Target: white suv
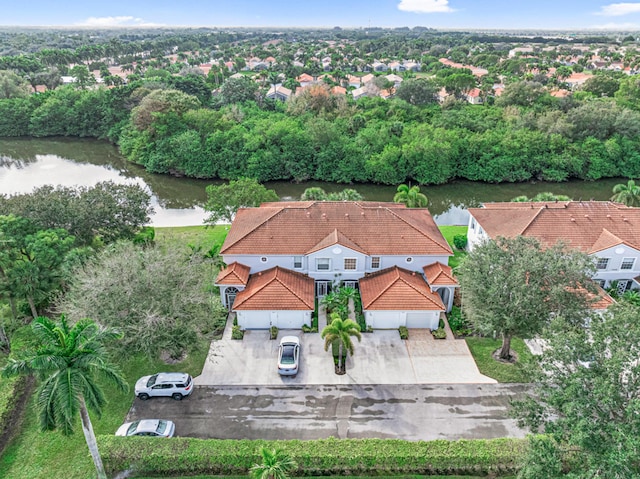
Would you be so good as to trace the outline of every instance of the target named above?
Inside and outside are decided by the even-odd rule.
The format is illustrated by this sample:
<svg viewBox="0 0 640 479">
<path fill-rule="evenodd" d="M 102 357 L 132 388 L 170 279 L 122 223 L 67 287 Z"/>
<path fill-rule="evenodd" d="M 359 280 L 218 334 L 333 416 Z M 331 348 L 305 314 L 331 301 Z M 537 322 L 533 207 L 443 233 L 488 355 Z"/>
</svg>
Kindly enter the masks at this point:
<svg viewBox="0 0 640 479">
<path fill-rule="evenodd" d="M 151 397 L 171 397 L 176 400 L 181 400 L 183 397 L 191 394 L 193 390 L 193 383 L 192 378 L 189 374 L 183 373 L 158 373 L 153 375 L 140 378 L 136 383 L 135 388 L 135 395 L 143 401 Z"/>
</svg>

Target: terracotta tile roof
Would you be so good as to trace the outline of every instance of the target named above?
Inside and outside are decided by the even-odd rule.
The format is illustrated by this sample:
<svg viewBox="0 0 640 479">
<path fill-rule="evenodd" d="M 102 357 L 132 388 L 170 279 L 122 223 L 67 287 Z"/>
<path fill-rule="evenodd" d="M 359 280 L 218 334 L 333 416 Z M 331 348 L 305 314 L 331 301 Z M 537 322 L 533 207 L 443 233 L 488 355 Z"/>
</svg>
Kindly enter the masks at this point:
<svg viewBox="0 0 640 479">
<path fill-rule="evenodd" d="M 633 208 L 607 201 L 561 202 L 486 203 L 483 208 L 469 208 L 470 213 L 492 239 L 499 236 L 510 237 L 520 235 L 536 237 L 544 245 L 550 246 L 561 240 L 587 253 L 594 253 L 619 244 L 625 244 L 640 251 L 640 208 Z"/>
<path fill-rule="evenodd" d="M 237 262 L 233 262 L 220 271 L 216 279 L 215 284 L 228 285 L 246 285 L 249 279 L 250 273 L 250 267 Z"/>
<path fill-rule="evenodd" d="M 615 301 L 605 290 L 598 286 L 597 300 L 596 300 L 590 304 L 590 308 L 596 310 L 604 310 L 615 303 Z M 589 293 L 590 300 L 593 300 L 595 294 Z"/>
<path fill-rule="evenodd" d="M 395 266 L 367 276 L 359 280 L 359 284 L 363 309 L 368 310 L 419 310 L 444 311 L 445 307 L 437 293 L 431 292 L 422 275 Z"/>
<path fill-rule="evenodd" d="M 366 254 L 359 245 L 358 245 L 346 236 L 338 231 L 337 229 L 333 229 L 335 230 L 324 238 L 305 254 L 309 254 L 337 244 L 340 244 L 353 250 Z"/>
<path fill-rule="evenodd" d="M 222 254 L 272 254 L 305 255 L 323 241 L 329 242 L 330 234 L 338 234 L 338 240 L 349 241 L 344 246 L 353 247 L 369 255 L 433 255 L 452 256 L 452 251 L 426 208 L 407 208 L 403 205 L 392 203 L 366 202 L 288 202 L 266 203 L 257 208 L 239 208 L 221 251 Z"/>
<path fill-rule="evenodd" d="M 452 268 L 439 262 L 437 262 L 422 268 L 428 283 L 431 286 L 456 286 L 459 284 L 452 272 Z"/>
<path fill-rule="evenodd" d="M 314 280 L 306 275 L 279 267 L 275 267 L 270 269 L 251 275 L 246 288 L 238 293 L 233 306 L 233 310 L 311 310 L 315 309 Z"/>
</svg>

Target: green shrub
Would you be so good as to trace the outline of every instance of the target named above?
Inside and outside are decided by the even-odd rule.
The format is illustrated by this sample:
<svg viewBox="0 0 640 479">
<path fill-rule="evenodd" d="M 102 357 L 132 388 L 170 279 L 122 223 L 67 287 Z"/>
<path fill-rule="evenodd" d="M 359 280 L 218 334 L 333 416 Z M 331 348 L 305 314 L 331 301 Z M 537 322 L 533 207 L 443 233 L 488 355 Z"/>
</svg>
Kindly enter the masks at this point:
<svg viewBox="0 0 640 479">
<path fill-rule="evenodd" d="M 305 324 L 305 325 L 302 326 L 302 329 L 303 333 L 317 333 L 318 331 L 318 330 L 317 326 L 314 327 L 313 325 L 311 326 Z"/>
<path fill-rule="evenodd" d="M 232 329 L 232 339 L 235 340 L 242 340 L 244 335 L 244 331 L 240 329 L 240 326 L 236 325 L 234 325 Z"/>
<path fill-rule="evenodd" d="M 403 340 L 407 340 L 409 337 L 409 335 L 408 328 L 404 326 L 400 326 L 399 329 L 400 338 Z"/>
<path fill-rule="evenodd" d="M 435 339 L 446 339 L 446 332 L 444 329 L 440 328 L 436 329 L 438 330 L 432 331 L 432 334 Z"/>
<path fill-rule="evenodd" d="M 270 329 L 270 339 L 273 340 L 277 339 L 278 333 L 278 328 L 275 326 L 271 326 Z"/>
<path fill-rule="evenodd" d="M 456 249 L 460 250 L 464 250 L 466 248 L 468 241 L 467 235 L 463 234 L 456 234 L 458 235 L 454 235 L 453 240 L 454 245 Z"/>
<path fill-rule="evenodd" d="M 155 236 L 155 228 L 149 226 L 145 226 L 134 236 L 133 240 L 134 244 L 150 245 L 154 244 Z"/>
<path fill-rule="evenodd" d="M 458 335 L 465 336 L 471 334 L 471 329 L 459 306 L 453 306 L 451 311 L 448 315 L 448 322 L 451 329 L 454 333 Z"/>
<path fill-rule="evenodd" d="M 521 439 L 410 441 L 382 439 L 329 439 L 305 441 L 295 440 L 282 441 L 246 440 L 205 440 L 190 438 L 174 438 L 169 441 L 159 441 L 153 438 L 137 437 L 99 436 L 99 445 L 107 472 L 112 474 L 133 468 L 134 475 L 175 476 L 204 474 L 219 475 L 245 475 L 253 464 L 261 462 L 259 451 L 261 446 L 283 450 L 299 465 L 293 476 L 308 475 L 365 475 L 450 474 L 497 475 L 515 474 L 526 451 L 526 441 Z"/>
</svg>

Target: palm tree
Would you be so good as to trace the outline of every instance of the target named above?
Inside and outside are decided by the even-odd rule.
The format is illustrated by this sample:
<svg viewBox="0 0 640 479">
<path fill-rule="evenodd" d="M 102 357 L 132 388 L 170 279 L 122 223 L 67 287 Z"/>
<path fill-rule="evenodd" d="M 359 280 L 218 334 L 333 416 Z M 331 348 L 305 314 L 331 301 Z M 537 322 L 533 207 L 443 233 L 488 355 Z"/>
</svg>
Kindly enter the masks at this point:
<svg viewBox="0 0 640 479">
<path fill-rule="evenodd" d="M 343 347 L 349 354 L 354 355 L 354 345 L 351 337 L 354 336 L 361 342 L 361 334 L 359 325 L 352 320 L 348 319 L 343 320 L 338 313 L 331 313 L 331 323 L 322 330 L 321 336 L 325 341 L 324 348 L 326 352 L 331 344 L 337 343 L 338 347 L 338 370 L 342 371 Z"/>
<path fill-rule="evenodd" d="M 279 449 L 270 450 L 263 446 L 260 450 L 262 458 L 262 463 L 253 465 L 250 470 L 250 476 L 255 479 L 287 479 L 288 473 L 297 468 L 296 462 L 286 453 Z"/>
<path fill-rule="evenodd" d="M 410 187 L 404 184 L 402 184 L 397 187 L 397 192 L 392 200 L 396 203 L 402 203 L 411 208 L 426 207 L 428 203 L 428 199 L 424 194 L 420 193 L 420 188 L 417 186 Z"/>
<path fill-rule="evenodd" d="M 628 206 L 634 206 L 640 204 L 640 186 L 636 185 L 635 180 L 629 180 L 627 184 L 618 184 L 614 186 L 613 191 L 614 194 L 611 198 L 611 200 L 617 202 L 622 203 Z"/>
<path fill-rule="evenodd" d="M 128 391 L 128 385 L 119 370 L 108 361 L 105 345 L 108 341 L 120 338 L 122 335 L 113 330 L 100 328 L 92 319 L 82 319 L 71 327 L 63 314 L 58 322 L 45 317 L 37 317 L 31 325 L 37 344 L 35 351 L 26 351 L 17 359 L 11 359 L 2 370 L 3 377 L 34 374 L 40 381 L 36 394 L 40 426 L 43 431 L 58 429 L 65 435 L 71 435 L 79 412 L 85 438 L 96 468 L 98 479 L 107 479 L 101 458 L 87 408 L 91 409 L 99 418 L 106 401 L 103 391 L 98 384 L 98 378 L 107 381 L 123 392 Z"/>
</svg>

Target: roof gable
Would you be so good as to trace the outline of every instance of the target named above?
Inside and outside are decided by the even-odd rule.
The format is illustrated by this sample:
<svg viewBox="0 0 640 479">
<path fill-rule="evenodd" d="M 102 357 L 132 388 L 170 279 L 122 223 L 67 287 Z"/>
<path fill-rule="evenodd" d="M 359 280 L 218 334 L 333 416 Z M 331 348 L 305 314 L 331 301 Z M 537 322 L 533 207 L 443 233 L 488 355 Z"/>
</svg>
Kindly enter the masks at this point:
<svg viewBox="0 0 640 479">
<path fill-rule="evenodd" d="M 220 271 L 216 279 L 215 284 L 230 285 L 246 285 L 249 279 L 250 273 L 250 267 L 237 262 L 233 262 L 225 268 Z"/>
<path fill-rule="evenodd" d="M 275 267 L 268 270 L 251 275 L 248 283 L 245 289 L 237 294 L 233 307 L 234 310 L 311 310 L 315 309 L 314 280 L 306 275 L 279 267 Z"/>
<path fill-rule="evenodd" d="M 358 245 L 336 229 L 330 233 L 306 253 L 310 254 L 335 245 L 339 244 L 343 246 L 358 252 L 366 254 Z"/>
<path fill-rule="evenodd" d="M 456 286 L 459 284 L 452 272 L 452 268 L 439 262 L 438 262 L 425 266 L 423 269 L 427 281 L 430 286 Z"/>
<path fill-rule="evenodd" d="M 436 293 L 431 292 L 422 276 L 413 272 L 395 266 L 370 275 L 366 276 L 359 281 L 363 310 L 429 310 L 444 311 L 445 307 L 440 298 Z"/>
</svg>

